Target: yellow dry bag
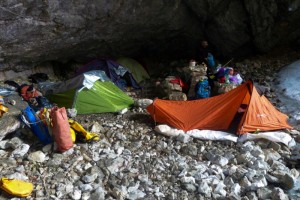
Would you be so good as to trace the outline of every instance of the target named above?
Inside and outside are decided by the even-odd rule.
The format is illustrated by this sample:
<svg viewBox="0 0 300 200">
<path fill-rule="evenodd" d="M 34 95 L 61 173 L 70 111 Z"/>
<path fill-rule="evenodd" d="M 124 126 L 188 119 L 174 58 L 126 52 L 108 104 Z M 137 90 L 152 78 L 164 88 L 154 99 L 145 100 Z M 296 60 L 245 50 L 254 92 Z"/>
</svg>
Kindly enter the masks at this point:
<svg viewBox="0 0 300 200">
<path fill-rule="evenodd" d="M 4 178 L 2 178 L 1 181 L 0 185 L 1 189 L 2 189 L 9 194 L 14 195 L 20 197 L 26 197 L 30 195 L 32 193 L 33 189 L 33 184 L 31 183 L 19 180 Z"/>
<path fill-rule="evenodd" d="M 76 133 L 81 134 L 78 136 L 83 136 L 85 141 L 99 141 L 100 139 L 100 138 L 96 133 L 92 133 L 87 131 L 77 122 L 75 120 L 69 119 L 70 128 L 75 130 Z"/>
</svg>

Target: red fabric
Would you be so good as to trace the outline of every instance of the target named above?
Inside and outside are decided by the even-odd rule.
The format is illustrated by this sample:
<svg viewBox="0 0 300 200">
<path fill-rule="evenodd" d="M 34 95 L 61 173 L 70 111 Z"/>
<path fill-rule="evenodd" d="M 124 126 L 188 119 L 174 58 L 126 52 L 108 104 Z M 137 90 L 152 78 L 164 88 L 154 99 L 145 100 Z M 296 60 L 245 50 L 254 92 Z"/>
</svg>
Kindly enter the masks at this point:
<svg viewBox="0 0 300 200">
<path fill-rule="evenodd" d="M 179 77 L 177 77 L 174 79 L 169 81 L 169 82 L 174 84 L 178 84 L 184 89 L 188 89 L 189 85 L 188 87 L 188 84 L 184 83 Z"/>
<path fill-rule="evenodd" d="M 221 77 L 220 79 L 219 77 L 219 83 L 225 83 L 225 77 Z"/>
<path fill-rule="evenodd" d="M 26 85 L 22 87 L 21 90 L 21 95 L 24 100 L 27 101 L 31 98 L 37 97 L 40 96 L 39 93 L 39 91 L 35 89 L 35 91 L 31 93 L 27 93 L 28 88 L 31 86 L 28 85 Z"/>
<path fill-rule="evenodd" d="M 61 152 L 67 151 L 69 149 L 73 147 L 73 142 L 71 136 L 70 130 L 70 126 L 68 120 L 66 109 L 63 106 L 62 108 L 54 107 L 55 108 L 51 109 L 51 117 L 53 126 L 52 129 L 53 134 L 56 144 L 57 142 L 58 151 Z"/>
</svg>

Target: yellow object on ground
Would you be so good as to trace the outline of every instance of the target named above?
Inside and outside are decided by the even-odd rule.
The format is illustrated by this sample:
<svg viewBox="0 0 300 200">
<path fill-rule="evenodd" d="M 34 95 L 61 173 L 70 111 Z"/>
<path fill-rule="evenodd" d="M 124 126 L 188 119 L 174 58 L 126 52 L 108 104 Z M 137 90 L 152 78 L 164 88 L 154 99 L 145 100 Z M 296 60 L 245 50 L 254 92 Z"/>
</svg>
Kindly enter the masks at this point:
<svg viewBox="0 0 300 200">
<path fill-rule="evenodd" d="M 71 129 L 73 129 L 78 133 L 82 134 L 84 137 L 86 141 L 99 141 L 100 139 L 100 138 L 96 133 L 92 133 L 87 131 L 77 122 L 71 119 L 68 120 L 70 125 Z"/>
<path fill-rule="evenodd" d="M 50 116 L 50 111 L 52 110 L 45 108 L 42 109 L 44 110 L 41 110 L 38 116 L 43 122 L 47 127 L 48 129 L 48 133 L 49 131 L 50 136 L 52 136 L 52 124 Z"/>
<path fill-rule="evenodd" d="M 8 108 L 5 106 L 1 104 L 0 105 L 0 116 L 1 118 L 3 114 L 8 112 Z"/>
<path fill-rule="evenodd" d="M 71 137 L 74 144 L 76 140 L 76 134 L 74 129 L 72 128 L 70 128 Z"/>
<path fill-rule="evenodd" d="M 31 183 L 19 180 L 4 178 L 1 179 L 0 188 L 2 189 L 9 194 L 14 195 L 20 197 L 26 197 L 30 195 L 32 193 L 33 189 L 33 184 Z"/>
</svg>

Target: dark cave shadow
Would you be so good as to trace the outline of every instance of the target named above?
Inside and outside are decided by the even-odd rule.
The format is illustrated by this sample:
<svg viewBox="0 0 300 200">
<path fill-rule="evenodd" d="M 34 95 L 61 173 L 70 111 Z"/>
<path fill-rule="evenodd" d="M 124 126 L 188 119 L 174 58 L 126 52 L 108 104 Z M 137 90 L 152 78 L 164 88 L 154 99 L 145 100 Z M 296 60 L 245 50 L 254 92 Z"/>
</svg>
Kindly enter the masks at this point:
<svg viewBox="0 0 300 200">
<path fill-rule="evenodd" d="M 129 115 L 129 119 L 139 123 L 151 126 L 153 126 L 154 122 L 150 115 L 149 114 L 145 114 L 139 113 L 138 114 L 134 114 L 130 116 Z"/>
</svg>

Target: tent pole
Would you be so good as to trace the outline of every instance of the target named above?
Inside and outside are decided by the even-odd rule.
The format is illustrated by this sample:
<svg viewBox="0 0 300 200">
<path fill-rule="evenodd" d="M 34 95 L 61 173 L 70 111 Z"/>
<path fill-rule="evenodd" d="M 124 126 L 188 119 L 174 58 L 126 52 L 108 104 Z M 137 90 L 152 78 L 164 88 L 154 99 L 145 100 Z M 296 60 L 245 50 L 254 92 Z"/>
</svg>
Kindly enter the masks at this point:
<svg viewBox="0 0 300 200">
<path fill-rule="evenodd" d="M 233 59 L 232 57 L 229 61 L 222 66 L 223 67 L 227 66 Z"/>
</svg>

